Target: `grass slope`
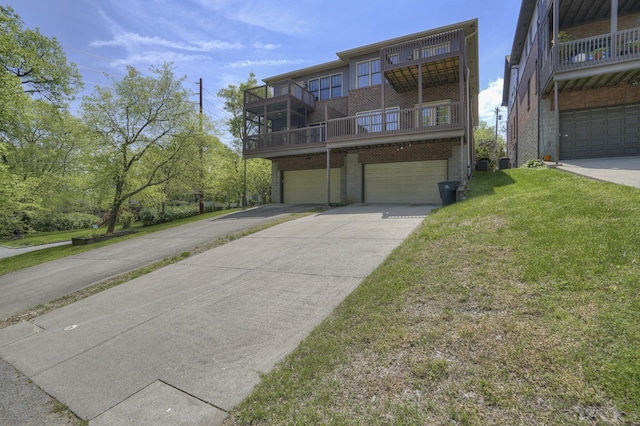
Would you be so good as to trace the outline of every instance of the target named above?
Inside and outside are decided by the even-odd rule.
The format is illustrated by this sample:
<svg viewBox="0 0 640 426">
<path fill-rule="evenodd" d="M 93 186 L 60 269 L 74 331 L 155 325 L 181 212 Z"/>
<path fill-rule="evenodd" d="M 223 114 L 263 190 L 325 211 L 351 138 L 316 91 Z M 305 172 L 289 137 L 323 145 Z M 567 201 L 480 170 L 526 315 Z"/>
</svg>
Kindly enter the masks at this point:
<svg viewBox="0 0 640 426">
<path fill-rule="evenodd" d="M 540 167 L 479 174 L 471 183 L 468 201 L 437 210 L 313 332 L 305 341 L 257 386 L 252 395 L 232 412 L 225 424 L 531 424 L 637 424 L 640 420 L 640 247 L 640 190 L 589 180 Z"/>
</svg>

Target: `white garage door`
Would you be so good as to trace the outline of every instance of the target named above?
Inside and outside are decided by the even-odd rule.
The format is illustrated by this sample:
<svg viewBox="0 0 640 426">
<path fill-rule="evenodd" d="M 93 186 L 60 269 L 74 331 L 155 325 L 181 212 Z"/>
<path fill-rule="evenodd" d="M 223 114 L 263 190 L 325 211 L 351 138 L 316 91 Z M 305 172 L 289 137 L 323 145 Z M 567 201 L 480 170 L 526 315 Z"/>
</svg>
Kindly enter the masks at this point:
<svg viewBox="0 0 640 426">
<path fill-rule="evenodd" d="M 447 160 L 435 160 L 433 161 L 424 161 L 393 163 L 365 164 L 365 202 L 374 203 L 437 203 L 441 201 L 437 182 L 447 180 Z"/>
<path fill-rule="evenodd" d="M 304 170 L 284 171 L 284 184 L 284 203 L 299 204 L 324 204 L 327 200 L 326 190 L 327 186 L 326 178 L 327 176 L 326 169 L 315 169 L 313 170 Z M 341 200 L 341 168 L 333 168 L 330 173 L 331 187 L 331 203 L 339 203 Z"/>
</svg>

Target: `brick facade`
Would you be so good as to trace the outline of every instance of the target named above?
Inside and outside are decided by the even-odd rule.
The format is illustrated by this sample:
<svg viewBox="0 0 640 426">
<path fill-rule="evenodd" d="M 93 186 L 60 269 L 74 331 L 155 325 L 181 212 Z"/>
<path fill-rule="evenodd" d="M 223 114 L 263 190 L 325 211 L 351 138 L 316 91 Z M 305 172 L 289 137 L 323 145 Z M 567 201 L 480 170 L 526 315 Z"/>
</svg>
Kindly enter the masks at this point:
<svg viewBox="0 0 640 426">
<path fill-rule="evenodd" d="M 539 155 L 538 150 L 538 104 L 539 100 L 538 91 L 538 72 L 537 68 L 538 62 L 537 37 L 535 38 L 531 46 L 531 50 L 521 76 L 516 98 L 517 106 L 517 130 L 516 134 L 517 148 L 516 156 L 517 160 L 513 159 L 515 166 L 521 165 L 532 159 L 536 159 Z"/>
<path fill-rule="evenodd" d="M 511 64 L 520 70 L 514 102 L 508 114 L 508 129 L 507 133 L 508 153 L 515 166 L 521 165 L 530 160 L 550 155 L 552 160 L 556 160 L 558 134 L 553 89 L 539 98 L 542 87 L 538 87 L 539 71 L 537 37 L 530 46 L 531 51 L 524 64 L 522 62 Z M 565 79 L 574 78 L 583 82 L 588 80 L 587 87 L 594 85 L 607 84 L 606 87 L 575 89 L 566 88 L 560 91 L 558 98 L 558 111 L 565 111 L 616 106 L 640 103 L 640 86 L 624 79 L 626 71 L 619 71 L 612 67 L 608 70 L 603 67 L 599 69 L 593 68 L 592 77 L 587 71 L 573 76 L 568 72 L 558 71 Z M 611 19 L 604 19 L 586 24 L 561 29 L 572 40 L 580 40 L 592 37 L 600 39 L 607 36 L 611 30 Z M 618 31 L 640 28 L 640 14 L 618 16 L 617 25 Z M 522 47 L 524 39 L 516 39 L 513 44 Z M 514 94 L 512 87 L 508 98 Z M 524 52 L 520 52 L 524 58 Z"/>
<path fill-rule="evenodd" d="M 438 160 L 448 160 L 448 180 L 459 180 L 463 164 L 468 161 L 467 156 L 468 145 L 464 145 L 464 154 L 460 156 L 460 139 L 454 139 L 442 140 L 373 147 L 354 148 L 347 153 L 341 152 L 331 152 L 330 157 L 330 168 L 342 168 L 341 201 L 347 203 L 362 202 L 362 170 L 364 164 Z M 276 158 L 272 163 L 272 200 L 280 200 L 281 194 L 280 182 L 283 171 L 298 170 L 324 169 L 327 167 L 326 160 L 326 153 L 303 156 L 296 156 Z"/>
<path fill-rule="evenodd" d="M 587 24 L 564 29 L 563 30 L 570 38 L 570 40 L 576 40 L 590 37 L 596 34 L 605 34 L 610 32 L 611 25 L 609 20 L 604 20 Z M 618 31 L 622 31 L 628 29 L 640 27 L 640 15 L 628 15 L 626 16 L 618 17 L 618 21 L 617 25 Z"/>
<path fill-rule="evenodd" d="M 377 86 L 351 90 L 348 99 L 348 115 L 354 115 L 358 112 L 364 111 L 377 110 L 381 109 L 381 86 Z M 387 108 L 394 107 L 398 107 L 404 109 L 414 108 L 419 102 L 417 91 L 397 93 L 388 83 L 385 87 L 385 104 Z M 423 102 L 429 102 L 449 99 L 452 102 L 459 102 L 461 97 L 459 89 L 459 84 L 445 84 L 433 87 L 423 89 Z"/>
<path fill-rule="evenodd" d="M 625 84 L 625 85 L 598 88 L 579 91 L 560 93 L 558 99 L 561 112 L 562 111 L 609 106 L 628 104 L 640 102 L 640 85 L 633 86 Z"/>
</svg>

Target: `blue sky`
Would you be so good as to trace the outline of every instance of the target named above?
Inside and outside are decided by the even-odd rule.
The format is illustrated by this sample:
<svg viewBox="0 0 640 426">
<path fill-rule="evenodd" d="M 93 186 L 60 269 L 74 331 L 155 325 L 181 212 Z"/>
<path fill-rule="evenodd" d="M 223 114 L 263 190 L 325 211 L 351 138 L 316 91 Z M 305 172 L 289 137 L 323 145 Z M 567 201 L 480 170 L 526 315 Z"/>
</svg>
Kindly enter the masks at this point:
<svg viewBox="0 0 640 426">
<path fill-rule="evenodd" d="M 118 80 L 124 75 L 126 65 L 131 65 L 142 71 L 166 61 L 174 62 L 176 76 L 187 76 L 185 85 L 196 93 L 198 79 L 203 78 L 204 109 L 215 121 L 226 117 L 215 94 L 221 88 L 244 81 L 252 70 L 260 79 L 337 59 L 336 52 L 474 18 L 479 18 L 481 95 L 480 100 L 480 117 L 492 125 L 496 122 L 494 109 L 501 104 L 502 78 L 505 54 L 510 53 L 520 2 L 515 0 L 451 0 L 444 2 L 421 0 L 368 1 L 325 0 L 321 2 L 304 0 L 110 0 L 0 0 L 4 4 L 11 6 L 22 18 L 27 28 L 39 27 L 43 34 L 56 37 L 65 49 L 68 59 L 77 64 L 85 82 L 85 94 L 91 93 L 95 85 L 110 85 L 105 73 Z"/>
</svg>

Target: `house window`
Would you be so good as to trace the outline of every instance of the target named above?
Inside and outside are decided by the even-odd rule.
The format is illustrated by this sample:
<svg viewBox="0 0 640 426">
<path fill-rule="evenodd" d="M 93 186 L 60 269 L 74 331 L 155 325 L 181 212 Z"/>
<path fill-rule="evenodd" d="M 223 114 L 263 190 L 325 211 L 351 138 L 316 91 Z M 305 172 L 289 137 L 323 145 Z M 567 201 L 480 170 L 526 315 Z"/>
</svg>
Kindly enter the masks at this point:
<svg viewBox="0 0 640 426">
<path fill-rule="evenodd" d="M 308 85 L 308 89 L 310 93 L 314 95 L 316 99 L 319 99 L 319 82 L 318 78 L 313 80 L 309 80 Z"/>
<path fill-rule="evenodd" d="M 331 92 L 330 81 L 330 77 L 324 77 L 320 78 L 320 100 L 329 99 L 330 99 Z"/>
<path fill-rule="evenodd" d="M 379 85 L 381 82 L 381 76 L 380 59 L 379 58 L 368 61 L 361 62 L 357 64 L 357 78 L 358 88 L 366 87 L 375 85 Z"/>
<path fill-rule="evenodd" d="M 342 75 L 341 73 L 308 80 L 308 90 L 315 96 L 317 100 L 322 100 L 336 98 L 342 96 Z"/>
<path fill-rule="evenodd" d="M 417 120 L 418 126 L 427 127 L 440 125 L 451 124 L 451 111 L 450 100 L 443 100 L 439 101 L 424 103 L 421 111 L 419 115 L 419 119 Z M 418 111 L 419 106 L 416 104 L 416 111 Z"/>
<path fill-rule="evenodd" d="M 527 91 L 527 109 L 529 112 L 530 108 L 531 88 L 531 79 L 528 80 Z"/>
<path fill-rule="evenodd" d="M 342 74 L 331 75 L 331 98 L 337 98 L 342 96 Z"/>
<path fill-rule="evenodd" d="M 378 132 L 382 132 L 382 115 L 381 110 L 375 110 L 371 111 L 364 111 L 356 113 L 358 127 L 357 130 L 359 133 Z M 399 112 L 399 107 L 392 107 L 386 109 L 385 127 L 386 131 L 398 130 Z"/>
</svg>

